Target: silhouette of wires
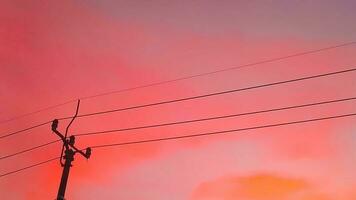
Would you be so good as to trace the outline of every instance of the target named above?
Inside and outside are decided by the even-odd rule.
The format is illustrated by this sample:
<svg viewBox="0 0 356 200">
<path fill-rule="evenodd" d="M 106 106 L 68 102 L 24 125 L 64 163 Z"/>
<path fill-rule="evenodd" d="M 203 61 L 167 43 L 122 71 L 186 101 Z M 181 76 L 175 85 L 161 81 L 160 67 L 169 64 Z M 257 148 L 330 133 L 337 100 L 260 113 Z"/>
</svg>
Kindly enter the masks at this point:
<svg viewBox="0 0 356 200">
<path fill-rule="evenodd" d="M 76 134 L 73 135 L 78 137 L 83 136 L 88 136 L 105 134 L 118 132 L 122 132 L 136 130 L 144 129 L 161 127 L 168 126 L 183 124 L 187 124 L 205 121 L 209 121 L 214 120 L 230 118 L 236 117 L 253 115 L 258 114 L 274 112 L 285 110 L 289 110 L 293 109 L 310 107 L 335 103 L 339 103 L 349 101 L 356 100 L 356 97 L 349 97 L 351 98 L 346 98 L 330 100 L 304 104 L 295 105 L 275 108 L 268 109 L 248 112 L 239 113 L 227 115 L 216 116 L 196 119 L 179 121 L 149 125 L 132 127 L 126 128 L 116 129 L 84 133 Z M 0 160 L 19 155 L 28 152 L 50 145 L 58 142 L 62 140 L 56 140 L 40 145 L 36 146 L 14 153 L 0 157 Z"/>
<path fill-rule="evenodd" d="M 232 67 L 222 69 L 209 72 L 205 72 L 197 74 L 173 79 L 144 85 L 133 87 L 107 92 L 79 98 L 80 100 L 90 99 L 98 97 L 103 96 L 130 91 L 161 85 L 180 81 L 185 80 L 211 75 L 219 73 L 248 67 L 264 64 L 278 61 L 296 57 L 312 54 L 329 50 L 343 47 L 350 46 L 356 44 L 356 42 L 347 42 L 349 43 L 344 43 L 323 48 L 306 51 L 285 56 L 277 57 L 250 63 Z M 65 105 L 71 103 L 76 102 L 76 100 L 71 100 L 66 102 L 65 102 L 44 108 L 28 113 L 10 118 L 10 119 L 0 121 L 0 124 L 12 121 L 28 116 L 41 112 Z"/>
<path fill-rule="evenodd" d="M 36 146 L 26 149 L 19 151 L 15 153 L 10 154 L 0 157 L 0 161 L 1 160 L 12 157 L 28 152 L 38 149 L 43 147 L 48 146 L 55 143 L 62 141 L 60 139 L 58 140 L 51 141 L 37 146 Z"/>
<path fill-rule="evenodd" d="M 343 70 L 326 73 L 298 78 L 281 81 L 274 82 L 241 88 L 211 93 L 195 96 L 175 99 L 146 104 L 139 105 L 128 107 L 103 111 L 84 114 L 78 116 L 78 118 L 105 114 L 130 110 L 143 108 L 161 105 L 174 103 L 204 98 L 221 95 L 233 93 L 250 90 L 267 87 L 302 81 L 313 79 L 341 74 L 348 73 L 356 71 L 356 68 L 351 68 L 349 69 Z M 6 138 L 44 125 L 51 122 L 46 122 L 35 126 L 6 134 L 0 135 L 0 139 Z M 71 119 L 71 117 L 62 117 L 64 118 L 59 118 L 59 120 Z"/>
<path fill-rule="evenodd" d="M 91 146 L 92 149 L 101 148 L 130 145 L 134 144 L 138 144 L 156 142 L 162 141 L 173 140 L 188 138 L 207 136 L 228 133 L 244 131 L 259 129 L 275 127 L 282 126 L 297 124 L 312 122 L 326 120 L 341 118 L 347 117 L 356 116 L 356 113 L 350 113 L 352 114 L 339 115 L 320 118 L 315 118 L 306 120 L 287 122 L 283 123 L 273 124 L 258 126 L 250 127 L 246 128 L 234 129 L 220 131 L 201 133 L 188 135 L 169 137 L 159 138 L 155 139 L 143 140 L 128 142 L 119 143 L 105 144 Z"/>
<path fill-rule="evenodd" d="M 135 130 L 153 128 L 175 125 L 191 123 L 206 121 L 222 119 L 237 117 L 244 116 L 259 114 L 273 112 L 285 110 L 314 106 L 327 104 L 343 102 L 347 101 L 356 100 L 356 97 L 353 97 L 349 98 L 341 99 L 325 101 L 313 103 L 304 104 L 291 106 L 275 108 L 263 110 L 248 112 L 233 114 L 228 115 L 216 116 L 204 118 L 188 120 L 179 121 L 175 122 L 165 123 L 150 125 L 134 127 L 118 129 L 100 131 L 84 133 L 76 134 L 73 135 L 76 136 L 87 136 L 104 134 L 118 132 L 122 132 Z"/>
<path fill-rule="evenodd" d="M 123 111 L 141 108 L 156 106 L 160 105 L 167 104 L 175 103 L 185 101 L 198 99 L 227 94 L 233 93 L 250 90 L 261 88 L 274 86 L 284 84 L 295 82 L 303 81 L 311 79 L 319 78 L 328 76 L 332 76 L 334 75 L 347 73 L 356 71 L 356 68 L 352 68 L 350 69 L 344 70 L 327 73 L 310 76 L 300 77 L 302 78 L 291 79 L 283 81 L 274 82 L 270 83 L 247 87 L 235 89 L 218 92 L 210 93 L 202 95 L 195 96 L 183 98 L 180 98 L 172 100 L 162 101 L 154 103 L 140 105 L 129 107 L 104 111 L 97 112 L 79 115 L 77 116 L 80 117 L 85 117 L 110 113 Z"/>
<path fill-rule="evenodd" d="M 13 174 L 18 173 L 25 170 L 39 166 L 59 159 L 59 157 L 55 157 L 57 158 L 52 158 L 38 163 L 24 167 L 13 171 L 7 172 L 3 174 L 0 175 L 0 178 Z"/>
<path fill-rule="evenodd" d="M 257 126 L 249 127 L 245 128 L 233 129 L 219 131 L 200 133 L 187 135 L 168 137 L 164 137 L 152 139 L 132 141 L 119 143 L 103 144 L 95 145 L 91 146 L 92 149 L 96 149 L 105 148 L 125 146 L 130 145 L 134 145 L 146 143 L 160 142 L 165 141 L 192 138 L 215 135 L 231 133 L 261 129 L 277 127 L 290 125 L 301 124 L 320 121 L 343 118 L 356 116 L 356 113 L 348 113 L 350 114 L 336 115 L 331 116 L 316 118 L 308 119 L 296 121 L 287 122 Z M 39 166 L 53 161 L 59 159 L 59 157 L 56 157 L 31 165 L 12 171 L 7 172 L 3 174 L 0 174 L 0 178 L 13 174 L 18 173 L 25 170 Z"/>
</svg>

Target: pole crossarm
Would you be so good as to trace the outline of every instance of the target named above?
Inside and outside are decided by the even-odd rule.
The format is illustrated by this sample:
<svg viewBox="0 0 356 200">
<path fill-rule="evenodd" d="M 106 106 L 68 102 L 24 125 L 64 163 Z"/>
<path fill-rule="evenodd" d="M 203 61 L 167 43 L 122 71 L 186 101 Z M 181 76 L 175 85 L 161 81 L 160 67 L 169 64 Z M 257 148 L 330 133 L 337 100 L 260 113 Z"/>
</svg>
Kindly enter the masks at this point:
<svg viewBox="0 0 356 200">
<path fill-rule="evenodd" d="M 90 147 L 86 148 L 85 153 L 81 150 L 74 146 L 75 142 L 75 136 L 73 135 L 67 137 L 69 128 L 72 123 L 75 119 L 77 117 L 79 108 L 80 100 L 78 100 L 78 102 L 76 112 L 71 121 L 66 128 L 65 135 L 64 135 L 59 131 L 57 130 L 59 121 L 57 120 L 59 119 L 54 119 L 52 122 L 51 128 L 54 133 L 61 139 L 63 143 L 62 147 L 61 156 L 59 157 L 61 166 L 63 167 L 63 170 L 60 185 L 58 190 L 57 199 L 58 200 L 64 200 L 65 198 L 65 194 L 67 183 L 69 176 L 70 169 L 72 165 L 72 161 L 74 161 L 74 157 L 77 152 L 87 159 L 89 159 L 91 155 L 91 149 Z M 63 160 L 64 158 L 65 162 L 63 164 Z"/>
</svg>

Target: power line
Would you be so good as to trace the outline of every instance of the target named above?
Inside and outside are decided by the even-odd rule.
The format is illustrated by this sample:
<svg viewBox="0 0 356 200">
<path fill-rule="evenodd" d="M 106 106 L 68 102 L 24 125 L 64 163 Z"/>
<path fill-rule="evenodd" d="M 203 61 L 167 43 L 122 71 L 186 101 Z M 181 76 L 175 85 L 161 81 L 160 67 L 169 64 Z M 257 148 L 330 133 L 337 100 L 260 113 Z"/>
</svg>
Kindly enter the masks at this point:
<svg viewBox="0 0 356 200">
<path fill-rule="evenodd" d="M 235 129 L 220 131 L 203 133 L 190 135 L 179 136 L 160 138 L 155 139 L 143 140 L 129 142 L 117 143 L 108 144 L 96 145 L 90 147 L 94 149 L 97 148 L 102 148 L 118 146 L 123 146 L 127 145 L 138 144 L 156 142 L 170 140 L 175 140 L 179 139 L 197 137 L 213 135 L 228 133 L 234 132 L 238 132 L 251 130 L 267 128 L 297 124 L 312 122 L 326 120 L 340 118 L 355 116 L 356 116 L 356 113 L 352 113 L 350 114 L 340 115 L 327 117 L 310 119 L 306 120 L 287 122 L 283 123 L 258 126 L 245 128 Z"/>
<path fill-rule="evenodd" d="M 167 126 L 183 124 L 199 122 L 213 120 L 228 118 L 243 116 L 258 114 L 273 112 L 292 109 L 322 105 L 334 103 L 338 103 L 347 101 L 356 100 L 356 97 L 349 97 L 351 98 L 346 98 L 331 100 L 317 102 L 298 105 L 289 106 L 269 109 L 249 112 L 240 113 L 228 115 L 217 116 L 197 119 L 188 120 L 180 121 L 165 123 L 157 124 L 142 126 L 126 128 L 109 130 L 100 131 L 77 134 L 74 134 L 74 136 L 84 136 L 97 135 L 116 132 L 120 132 L 152 128 Z M 0 157 L 0 160 L 19 155 L 28 152 L 29 152 L 58 142 L 62 140 L 56 140 L 40 145 L 29 148 L 21 151 Z"/>
<path fill-rule="evenodd" d="M 0 178 L 16 173 L 32 168 L 48 163 L 59 159 L 59 157 L 55 157 L 57 158 L 52 158 L 38 163 L 24 167 L 16 170 L 5 173 L 0 175 Z"/>
<path fill-rule="evenodd" d="M 82 99 L 88 99 L 97 97 L 102 96 L 110 95 L 111 94 L 129 91 L 139 89 L 170 83 L 189 79 L 215 74 L 227 71 L 235 70 L 237 69 L 244 68 L 257 65 L 264 64 L 277 61 L 295 57 L 301 56 L 333 49 L 352 45 L 356 44 L 356 42 L 351 42 L 342 44 L 339 45 L 331 46 L 319 49 L 302 52 L 293 54 L 286 56 L 278 57 L 264 60 L 251 63 L 227 68 L 219 70 L 212 71 L 189 76 L 185 76 L 183 77 L 165 81 L 135 87 L 119 90 L 94 95 L 81 98 Z"/>
<path fill-rule="evenodd" d="M 243 128 L 237 129 L 233 129 L 221 131 L 210 132 L 195 134 L 180 136 L 168 137 L 145 140 L 141 140 L 128 142 L 119 143 L 105 144 L 91 146 L 91 148 L 95 149 L 102 148 L 114 147 L 130 145 L 146 143 L 158 142 L 162 141 L 175 140 L 187 138 L 191 138 L 198 137 L 214 135 L 229 133 L 246 131 L 260 129 L 268 128 L 298 124 L 314 122 L 335 119 L 356 116 L 356 113 L 349 113 L 351 114 L 337 115 L 320 118 L 316 118 L 304 120 L 288 122 L 283 123 L 273 124 Z M 52 158 L 48 160 L 35 164 L 19 169 L 5 173 L 0 175 L 0 178 L 25 170 L 53 161 L 59 159 L 59 157 L 55 157 L 57 158 Z"/>
<path fill-rule="evenodd" d="M 47 143 L 46 143 L 36 146 L 26 149 L 19 151 L 15 153 L 10 154 L 0 157 L 0 161 L 1 160 L 15 156 L 28 152 L 44 147 L 58 142 L 62 140 L 53 140 L 55 141 L 51 141 Z"/>
<path fill-rule="evenodd" d="M 295 82 L 330 76 L 347 73 L 356 71 L 356 68 L 352 68 L 345 70 L 337 71 L 321 74 L 311 76 L 307 76 L 300 78 L 292 79 L 264 84 L 263 84 L 241 88 L 231 90 L 227 90 L 219 92 L 210 93 L 202 95 L 195 96 L 175 99 L 171 100 L 157 102 L 153 103 L 145 104 L 134 106 L 122 108 L 109 110 L 78 115 L 78 118 L 83 117 L 106 114 L 109 113 L 125 111 L 130 110 L 142 108 L 155 106 L 174 103 L 203 98 L 233 93 L 250 90 L 261 88 L 274 86 L 284 84 Z M 22 130 L 10 133 L 0 136 L 0 140 L 1 139 L 29 130 L 28 129 L 24 129 Z M 61 120 L 71 119 L 71 117 L 63 117 L 58 119 Z M 48 122 L 38 125 L 41 126 L 45 124 L 46 124 L 50 123 Z"/>
<path fill-rule="evenodd" d="M 160 127 L 167 126 L 183 124 L 190 123 L 206 121 L 221 119 L 237 117 L 257 114 L 266 113 L 285 110 L 300 108 L 314 106 L 335 103 L 347 101 L 354 100 L 356 99 L 356 97 L 353 97 L 349 98 L 333 100 L 305 104 L 290 106 L 285 107 L 275 108 L 264 110 L 234 114 L 218 116 L 205 118 L 196 119 L 180 121 L 166 123 L 150 125 L 134 127 L 118 129 L 109 130 L 92 132 L 77 134 L 73 134 L 76 136 L 84 136 L 97 135 L 116 132 L 130 131 L 135 130 L 143 129 Z"/>
<path fill-rule="evenodd" d="M 202 95 L 194 96 L 190 97 L 180 98 L 172 100 L 162 101 L 154 103 L 139 105 L 135 106 L 116 109 L 91 113 L 86 114 L 78 115 L 78 117 L 85 117 L 110 113 L 117 112 L 142 108 L 167 104 L 175 103 L 185 101 L 198 99 L 215 96 L 244 91 L 267 87 L 284 84 L 301 81 L 318 78 L 340 74 L 352 72 L 356 71 L 356 68 L 352 68 L 350 69 L 332 72 L 321 74 L 299 78 L 282 81 L 275 82 L 253 86 L 235 89 L 218 92 L 210 93 Z M 67 118 L 62 118 L 65 119 L 69 119 Z"/>
<path fill-rule="evenodd" d="M 350 42 L 318 49 L 297 53 L 285 56 L 278 57 L 264 60 L 247 64 L 227 68 L 219 70 L 192 75 L 173 79 L 154 83 L 133 87 L 98 94 L 90 96 L 85 96 L 78 99 L 82 100 L 89 99 L 112 94 L 125 92 L 140 89 L 166 84 L 199 77 L 206 76 L 223 72 L 253 66 L 273 62 L 291 58 L 316 53 L 333 49 L 342 47 L 349 46 L 356 44 L 356 42 Z M 31 115 L 44 111 L 65 105 L 71 103 L 75 102 L 77 100 L 71 100 L 66 102 L 58 104 L 41 109 L 25 114 L 13 117 L 9 119 L 0 121 L 0 124 L 15 120 Z"/>
<path fill-rule="evenodd" d="M 26 128 L 16 131 L 0 136 L 0 140 L 1 139 L 14 135 L 30 130 L 46 125 L 51 123 L 53 121 L 48 121 L 46 122 L 37 124 L 30 127 Z"/>
<path fill-rule="evenodd" d="M 0 124 L 12 121 L 28 116 L 42 112 L 48 110 L 58 107 L 69 104 L 70 103 L 76 102 L 78 100 L 72 100 L 65 102 L 51 106 L 40 109 L 35 111 L 20 115 L 4 120 L 0 121 Z"/>
</svg>

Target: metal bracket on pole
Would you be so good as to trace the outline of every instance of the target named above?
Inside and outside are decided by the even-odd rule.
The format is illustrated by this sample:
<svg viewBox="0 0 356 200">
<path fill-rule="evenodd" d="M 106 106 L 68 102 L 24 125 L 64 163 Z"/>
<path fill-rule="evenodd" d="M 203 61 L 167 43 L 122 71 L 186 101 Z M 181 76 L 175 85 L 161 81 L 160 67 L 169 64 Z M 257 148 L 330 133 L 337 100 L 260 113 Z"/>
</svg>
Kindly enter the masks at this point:
<svg viewBox="0 0 356 200">
<path fill-rule="evenodd" d="M 69 128 L 77 116 L 79 110 L 80 100 L 78 100 L 78 102 L 76 112 L 72 119 L 66 128 L 66 130 L 65 135 L 62 134 L 57 130 L 59 121 L 57 119 L 53 120 L 52 125 L 52 130 L 56 135 L 60 137 L 63 143 L 62 148 L 60 159 L 60 163 L 63 168 L 62 176 L 57 196 L 57 200 L 64 200 L 65 192 L 68 179 L 69 175 L 70 167 L 72 166 L 71 163 L 74 159 L 75 154 L 78 153 L 80 154 L 87 159 L 89 159 L 91 155 L 91 149 L 90 147 L 86 148 L 86 151 L 84 152 L 76 147 L 74 146 L 75 142 L 75 136 L 73 136 L 67 137 Z M 65 162 L 63 164 L 63 160 L 64 158 Z"/>
</svg>

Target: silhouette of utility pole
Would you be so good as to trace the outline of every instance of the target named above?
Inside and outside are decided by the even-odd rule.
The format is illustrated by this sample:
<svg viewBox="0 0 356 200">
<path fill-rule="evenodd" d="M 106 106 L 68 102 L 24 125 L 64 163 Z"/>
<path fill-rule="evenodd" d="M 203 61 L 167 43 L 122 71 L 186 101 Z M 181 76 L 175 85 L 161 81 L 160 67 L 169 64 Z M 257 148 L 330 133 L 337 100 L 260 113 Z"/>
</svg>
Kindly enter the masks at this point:
<svg viewBox="0 0 356 200">
<path fill-rule="evenodd" d="M 60 137 L 63 143 L 62 148 L 60 159 L 60 163 L 63 168 L 63 170 L 60 184 L 57 196 L 57 200 L 64 200 L 65 193 L 68 179 L 72 161 L 74 160 L 74 156 L 77 152 L 86 158 L 89 159 L 89 158 L 91 154 L 91 149 L 90 147 L 86 148 L 85 154 L 82 150 L 81 150 L 75 147 L 74 145 L 75 141 L 75 137 L 73 135 L 68 138 L 67 136 L 69 128 L 76 117 L 77 117 L 80 103 L 79 99 L 78 102 L 76 112 L 74 116 L 68 125 L 66 129 L 65 135 L 63 135 L 57 130 L 58 124 L 58 119 L 53 120 L 52 125 L 52 131 Z M 63 164 L 63 160 L 64 158 L 65 162 Z M 64 157 L 63 155 L 64 152 Z"/>
</svg>

